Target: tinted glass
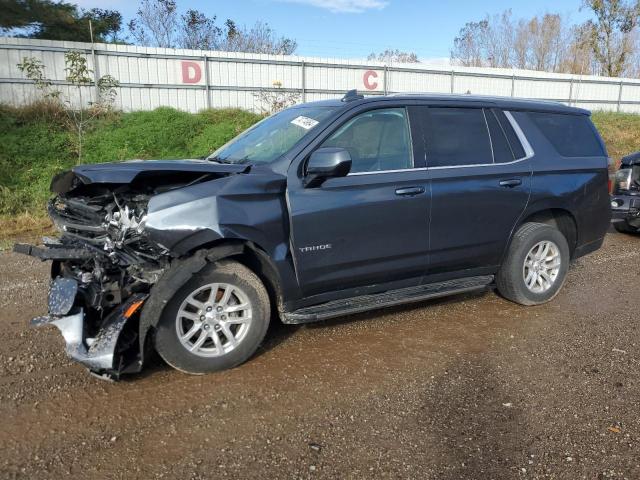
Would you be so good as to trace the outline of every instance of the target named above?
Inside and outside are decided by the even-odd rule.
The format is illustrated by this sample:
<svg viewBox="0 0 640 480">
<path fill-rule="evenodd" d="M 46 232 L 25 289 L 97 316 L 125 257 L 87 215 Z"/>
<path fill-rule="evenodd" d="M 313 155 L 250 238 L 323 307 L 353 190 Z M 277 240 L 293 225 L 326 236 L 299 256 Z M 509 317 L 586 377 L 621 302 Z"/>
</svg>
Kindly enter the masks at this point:
<svg viewBox="0 0 640 480">
<path fill-rule="evenodd" d="M 601 156 L 605 154 L 593 128 L 589 117 L 582 115 L 552 114 L 550 113 L 538 113 L 530 112 L 529 116 L 555 148 L 560 155 L 567 157 L 596 156 Z"/>
<path fill-rule="evenodd" d="M 404 108 L 394 108 L 369 111 L 355 117 L 342 126 L 323 143 L 322 147 L 341 147 L 348 150 L 352 159 L 351 173 L 374 171 L 406 169 L 412 167 L 411 144 L 407 116 Z"/>
<path fill-rule="evenodd" d="M 485 110 L 485 114 L 491 138 L 491 144 L 493 149 L 494 159 L 494 163 L 505 163 L 514 161 L 514 156 L 503 130 L 494 114 L 491 110 Z"/>
<path fill-rule="evenodd" d="M 270 163 L 287 152 L 299 141 L 308 134 L 321 122 L 328 117 L 335 111 L 337 107 L 327 107 L 308 106 L 288 108 L 259 122 L 226 144 L 221 147 L 208 157 L 210 160 L 225 163 Z"/>
<path fill-rule="evenodd" d="M 497 109 L 491 109 L 497 119 L 503 131 L 507 138 L 515 159 L 519 159 L 526 156 L 524 149 L 513 128 L 511 124 L 506 117 L 504 111 Z"/>
<path fill-rule="evenodd" d="M 428 108 L 429 119 L 425 129 L 427 156 L 427 163 L 429 167 L 470 165 L 477 164 L 493 164 L 493 159 L 485 116 L 482 109 L 462 108 Z"/>
</svg>

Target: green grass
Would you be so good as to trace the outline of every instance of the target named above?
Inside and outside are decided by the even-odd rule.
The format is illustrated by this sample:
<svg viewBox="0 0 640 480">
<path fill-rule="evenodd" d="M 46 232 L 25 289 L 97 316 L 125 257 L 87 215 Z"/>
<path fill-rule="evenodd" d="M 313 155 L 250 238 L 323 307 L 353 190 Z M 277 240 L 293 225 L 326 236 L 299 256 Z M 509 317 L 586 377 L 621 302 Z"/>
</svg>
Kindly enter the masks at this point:
<svg viewBox="0 0 640 480">
<path fill-rule="evenodd" d="M 618 161 L 624 156 L 640 150 L 640 115 L 604 112 L 595 112 L 592 116 L 593 121 L 603 138 L 607 147 L 608 153 L 614 160 Z"/>
<path fill-rule="evenodd" d="M 115 113 L 95 120 L 85 137 L 83 149 L 83 163 L 95 163 L 133 159 L 166 159 L 195 158 L 207 155 L 263 117 L 238 109 L 218 110 L 207 110 L 194 115 L 169 108 L 159 108 L 152 111 L 125 113 Z M 28 109 L 17 109 L 0 107 L 0 197 L 0 216 L 13 216 L 28 212 L 44 212 L 43 207 L 49 195 L 49 186 L 52 176 L 77 164 L 77 137 L 59 112 L 38 111 L 32 107 Z"/>
<path fill-rule="evenodd" d="M 77 140 L 67 121 L 64 112 L 51 106 L 41 104 L 19 109 L 0 106 L 0 238 L 21 236 L 21 232 L 32 233 L 46 227 L 44 206 L 49 194 L 49 186 L 52 175 L 76 165 L 77 161 Z M 263 117 L 239 109 L 207 110 L 194 115 L 169 108 L 159 108 L 152 111 L 110 114 L 95 121 L 85 137 L 83 163 L 94 163 L 132 159 L 163 159 L 196 158 L 210 153 Z M 610 155 L 617 160 L 629 153 L 640 149 L 640 115 L 595 112 L 592 118 L 604 138 Z"/>
</svg>

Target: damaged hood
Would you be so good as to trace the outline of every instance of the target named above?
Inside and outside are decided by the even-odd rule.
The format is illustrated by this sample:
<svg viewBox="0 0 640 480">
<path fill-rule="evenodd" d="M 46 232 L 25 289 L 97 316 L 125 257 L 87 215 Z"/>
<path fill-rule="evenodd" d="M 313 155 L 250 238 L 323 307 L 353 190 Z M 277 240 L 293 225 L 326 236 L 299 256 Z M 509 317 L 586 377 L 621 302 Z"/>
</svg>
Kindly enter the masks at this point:
<svg viewBox="0 0 640 480">
<path fill-rule="evenodd" d="M 640 165 L 640 152 L 636 152 L 622 158 L 621 161 L 621 166 L 622 168 L 626 167 L 630 167 L 638 165 Z"/>
<path fill-rule="evenodd" d="M 126 184 L 132 182 L 142 175 L 169 174 L 176 172 L 189 172 L 207 174 L 215 174 L 226 175 L 247 172 L 251 166 L 247 164 L 222 164 L 206 160 L 191 159 L 187 160 L 134 160 L 123 162 L 107 163 L 76 166 L 71 170 L 59 174 L 54 177 L 51 184 L 51 191 L 55 193 L 66 193 L 80 183 L 85 184 L 101 183 L 116 184 Z"/>
</svg>

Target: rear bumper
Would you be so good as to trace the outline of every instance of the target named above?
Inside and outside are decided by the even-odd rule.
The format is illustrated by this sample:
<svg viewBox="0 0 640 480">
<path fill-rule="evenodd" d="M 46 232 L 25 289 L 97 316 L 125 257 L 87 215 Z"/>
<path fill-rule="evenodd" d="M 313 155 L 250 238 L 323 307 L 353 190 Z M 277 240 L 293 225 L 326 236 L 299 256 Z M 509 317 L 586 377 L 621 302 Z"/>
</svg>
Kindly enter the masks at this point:
<svg viewBox="0 0 640 480">
<path fill-rule="evenodd" d="M 77 292 L 77 285 L 74 280 L 58 277 L 52 283 L 49 296 L 49 315 L 33 318 L 30 323 L 33 327 L 52 325 L 58 328 L 66 343 L 65 350 L 69 357 L 85 366 L 93 373 L 105 378 L 118 379 L 122 373 L 130 373 L 140 371 L 142 364 L 137 342 L 138 318 L 139 309 L 148 295 L 144 294 L 135 294 L 129 297 L 127 301 L 117 307 L 101 320 L 98 328 L 91 325 L 83 308 L 74 305 Z"/>
</svg>

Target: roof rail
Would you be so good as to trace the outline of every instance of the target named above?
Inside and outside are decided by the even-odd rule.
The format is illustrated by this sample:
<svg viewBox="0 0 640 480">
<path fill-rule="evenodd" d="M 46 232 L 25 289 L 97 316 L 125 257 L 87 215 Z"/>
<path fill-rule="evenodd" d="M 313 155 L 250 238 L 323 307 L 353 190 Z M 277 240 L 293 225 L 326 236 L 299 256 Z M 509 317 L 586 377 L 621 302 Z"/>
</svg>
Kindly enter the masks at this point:
<svg viewBox="0 0 640 480">
<path fill-rule="evenodd" d="M 347 102 L 364 99 L 364 95 L 360 94 L 358 94 L 356 89 L 348 90 L 341 100 L 343 102 Z"/>
</svg>

